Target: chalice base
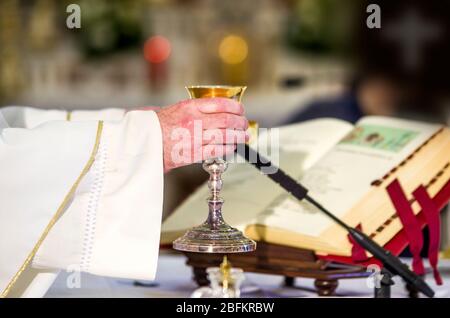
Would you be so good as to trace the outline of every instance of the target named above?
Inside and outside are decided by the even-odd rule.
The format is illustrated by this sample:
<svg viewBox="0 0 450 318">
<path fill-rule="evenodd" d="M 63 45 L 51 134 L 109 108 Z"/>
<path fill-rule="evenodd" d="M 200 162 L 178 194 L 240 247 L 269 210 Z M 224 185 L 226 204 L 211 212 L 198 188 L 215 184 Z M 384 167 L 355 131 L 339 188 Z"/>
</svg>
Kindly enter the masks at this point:
<svg viewBox="0 0 450 318">
<path fill-rule="evenodd" d="M 210 225 L 207 222 L 190 230 L 181 237 L 177 239 L 173 242 L 173 249 L 186 252 L 215 253 L 235 253 L 250 252 L 256 250 L 256 242 L 245 237 L 242 232 L 224 223 L 219 226 L 215 229 L 211 229 Z"/>
</svg>

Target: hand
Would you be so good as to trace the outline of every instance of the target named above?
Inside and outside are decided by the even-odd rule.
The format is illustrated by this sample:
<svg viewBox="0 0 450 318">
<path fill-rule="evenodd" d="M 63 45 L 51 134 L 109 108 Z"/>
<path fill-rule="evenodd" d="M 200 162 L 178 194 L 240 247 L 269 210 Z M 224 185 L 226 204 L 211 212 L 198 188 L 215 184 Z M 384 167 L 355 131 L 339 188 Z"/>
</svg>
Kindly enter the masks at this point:
<svg viewBox="0 0 450 318">
<path fill-rule="evenodd" d="M 157 112 L 162 130 L 163 140 L 164 172 L 167 172 L 174 168 L 187 165 L 210 158 L 219 157 L 232 153 L 236 149 L 236 144 L 248 141 L 248 137 L 246 130 L 248 127 L 248 122 L 244 115 L 244 110 L 242 104 L 230 99 L 222 98 L 202 98 L 185 100 L 178 103 L 161 109 Z"/>
</svg>

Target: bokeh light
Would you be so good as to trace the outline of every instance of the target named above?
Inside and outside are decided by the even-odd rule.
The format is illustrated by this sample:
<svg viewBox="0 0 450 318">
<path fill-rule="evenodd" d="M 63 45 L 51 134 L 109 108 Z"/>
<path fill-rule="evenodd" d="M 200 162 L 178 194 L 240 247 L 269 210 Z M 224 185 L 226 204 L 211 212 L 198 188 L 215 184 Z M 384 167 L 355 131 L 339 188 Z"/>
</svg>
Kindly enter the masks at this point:
<svg viewBox="0 0 450 318">
<path fill-rule="evenodd" d="M 247 58 L 248 52 L 248 46 L 246 41 L 243 37 L 235 35 L 229 35 L 224 37 L 220 43 L 219 48 L 219 55 L 222 61 L 228 64 L 238 64 L 242 62 Z"/>
<path fill-rule="evenodd" d="M 171 53 L 171 46 L 170 42 L 167 38 L 157 35 L 150 38 L 145 42 L 144 47 L 144 55 L 145 59 L 151 63 L 161 63 L 167 60 Z"/>
</svg>

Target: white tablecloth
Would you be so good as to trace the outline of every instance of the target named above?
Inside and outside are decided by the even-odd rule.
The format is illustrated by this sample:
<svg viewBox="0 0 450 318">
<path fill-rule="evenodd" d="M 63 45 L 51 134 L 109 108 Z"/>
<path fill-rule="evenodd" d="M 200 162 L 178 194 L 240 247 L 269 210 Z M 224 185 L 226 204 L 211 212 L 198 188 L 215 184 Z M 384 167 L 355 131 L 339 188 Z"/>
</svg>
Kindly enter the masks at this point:
<svg viewBox="0 0 450 318">
<path fill-rule="evenodd" d="M 191 268 L 185 265 L 186 258 L 182 255 L 162 253 L 159 259 L 157 276 L 155 282 L 145 282 L 148 286 L 135 285 L 135 281 L 81 274 L 80 281 L 80 288 L 68 288 L 67 279 L 69 274 L 62 272 L 45 297 L 145 297 L 149 298 L 158 297 L 188 297 L 198 287 L 192 280 Z M 242 287 L 242 297 L 316 297 L 312 279 L 296 278 L 295 287 L 283 287 L 283 277 L 274 275 L 246 273 L 246 279 Z M 368 287 L 366 279 L 349 279 L 340 281 L 335 296 L 346 297 L 373 297 L 373 289 Z M 431 273 L 427 275 L 427 281 L 436 292 L 436 297 L 443 297 L 450 298 L 450 260 L 441 260 L 439 267 L 445 284 L 438 286 L 434 283 Z M 401 280 L 395 277 L 396 283 L 392 290 L 392 297 L 406 297 L 407 293 Z M 410 259 L 403 260 L 409 263 Z"/>
</svg>

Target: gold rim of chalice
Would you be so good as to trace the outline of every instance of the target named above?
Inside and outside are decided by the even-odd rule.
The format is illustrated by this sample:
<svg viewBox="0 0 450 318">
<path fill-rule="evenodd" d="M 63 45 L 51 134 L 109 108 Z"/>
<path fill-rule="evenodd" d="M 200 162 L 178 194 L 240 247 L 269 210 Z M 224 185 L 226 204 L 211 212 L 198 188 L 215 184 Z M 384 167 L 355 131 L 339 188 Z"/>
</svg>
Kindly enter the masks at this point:
<svg viewBox="0 0 450 318">
<path fill-rule="evenodd" d="M 231 99 L 236 98 L 240 102 L 243 95 L 248 86 L 221 85 L 191 85 L 185 87 L 187 90 L 191 98 L 209 98 L 218 97 L 229 98 Z"/>
</svg>

